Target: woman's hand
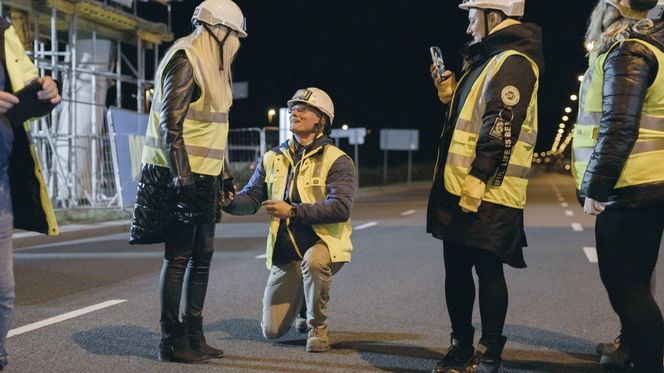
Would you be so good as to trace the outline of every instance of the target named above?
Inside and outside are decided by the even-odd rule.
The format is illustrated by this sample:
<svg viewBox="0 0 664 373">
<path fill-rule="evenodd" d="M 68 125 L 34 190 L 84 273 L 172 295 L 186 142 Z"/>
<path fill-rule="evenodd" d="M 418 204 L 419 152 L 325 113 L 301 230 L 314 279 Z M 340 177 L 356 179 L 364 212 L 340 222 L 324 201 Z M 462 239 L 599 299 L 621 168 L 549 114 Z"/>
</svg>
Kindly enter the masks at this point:
<svg viewBox="0 0 664 373">
<path fill-rule="evenodd" d="M 45 76 L 38 79 L 39 82 L 42 86 L 42 90 L 37 93 L 39 99 L 44 101 L 48 101 L 52 104 L 57 104 L 61 101 L 61 97 L 59 94 L 57 85 L 53 79 L 49 76 Z"/>
<path fill-rule="evenodd" d="M 591 215 L 596 215 L 594 216 L 601 214 L 605 209 L 605 205 L 600 202 L 593 200 L 592 198 L 586 197 L 585 200 L 583 209 L 585 213 Z"/>
<path fill-rule="evenodd" d="M 457 83 L 455 75 L 450 70 L 446 70 L 443 74 L 442 79 L 438 74 L 437 69 L 433 63 L 430 68 L 431 76 L 433 80 L 434 84 L 438 92 L 439 99 L 445 104 L 449 103 Z"/>
</svg>

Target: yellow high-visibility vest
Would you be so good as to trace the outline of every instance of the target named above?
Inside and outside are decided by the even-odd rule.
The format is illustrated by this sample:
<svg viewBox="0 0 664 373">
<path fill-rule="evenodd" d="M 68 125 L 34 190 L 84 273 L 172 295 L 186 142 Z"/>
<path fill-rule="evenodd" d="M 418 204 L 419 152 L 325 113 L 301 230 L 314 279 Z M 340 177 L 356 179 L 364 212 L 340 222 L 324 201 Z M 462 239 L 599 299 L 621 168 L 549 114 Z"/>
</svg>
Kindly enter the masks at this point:
<svg viewBox="0 0 664 373">
<path fill-rule="evenodd" d="M 292 185 L 292 179 L 289 191 L 296 187 L 302 202 L 308 204 L 325 200 L 327 196 L 326 180 L 330 169 L 336 160 L 341 157 L 348 157 L 344 152 L 330 144 L 314 149 L 304 155 L 301 160 L 296 185 Z M 287 149 L 283 149 L 282 154 L 271 150 L 263 156 L 263 164 L 266 174 L 265 178 L 268 199 L 277 200 L 284 200 L 288 180 L 289 168 L 292 167 L 294 171 L 296 166 Z M 313 224 L 312 228 L 321 240 L 325 242 L 329 250 L 332 262 L 347 262 L 351 261 L 352 243 L 350 238 L 352 230 L 351 219 L 344 222 L 327 224 Z M 266 267 L 271 270 L 275 242 L 280 222 L 280 218 L 272 217 L 267 238 L 266 253 Z M 304 250 L 297 246 L 291 232 L 287 229 L 296 251 L 301 258 Z M 289 142 L 289 147 L 294 147 L 292 138 Z M 323 152 L 322 157 L 312 155 Z"/>
<path fill-rule="evenodd" d="M 489 61 L 474 83 L 464 103 L 457 120 L 448 153 L 444 170 L 444 184 L 447 192 L 460 197 L 465 177 L 469 174 L 471 165 L 476 155 L 476 148 L 486 109 L 488 83 L 490 82 L 508 57 L 516 55 L 526 58 L 531 64 L 536 80 L 531 96 L 520 98 L 529 100 L 528 110 L 517 141 L 512 146 L 511 155 L 502 184 L 498 186 L 493 185 L 494 175 L 487 181 L 486 192 L 482 199 L 497 204 L 520 209 L 524 208 L 526 201 L 526 192 L 534 148 L 536 143 L 538 123 L 537 118 L 537 93 L 539 82 L 539 70 L 537 64 L 530 58 L 524 54 L 513 50 L 509 50 L 498 54 Z"/>
<path fill-rule="evenodd" d="M 203 61 L 199 61 L 195 53 L 184 45 L 179 48 L 175 45 L 164 57 L 164 61 L 169 61 L 177 51 L 184 50 L 192 66 L 195 80 L 201 91 L 201 97 L 189 106 L 183 126 L 183 136 L 189 162 L 192 172 L 200 174 L 216 176 L 220 174 L 223 168 L 229 127 L 227 107 L 218 107 L 207 93 L 208 88 L 215 89 L 204 84 L 200 71 Z M 159 68 L 155 76 L 154 98 L 149 117 L 149 122 L 142 157 L 142 162 L 164 167 L 168 167 L 168 164 L 159 130 L 159 115 L 162 97 L 162 82 L 163 68 Z"/>
<path fill-rule="evenodd" d="M 660 181 L 664 181 L 664 168 L 657 166 L 664 155 L 664 69 L 660 68 L 653 84 L 647 89 L 640 122 L 638 137 L 614 188 L 619 188 Z M 610 51 L 621 42 L 617 42 L 604 53 L 590 56 L 590 65 L 584 76 L 579 96 L 579 111 L 573 135 L 572 150 L 572 173 L 574 177 L 577 190 L 580 190 L 584 175 L 598 138 L 600 121 L 602 116 L 602 95 L 604 76 L 604 63 Z M 664 66 L 664 53 L 658 48 L 642 40 L 636 39 L 625 39 L 645 45 L 655 56 L 660 67 Z"/>
</svg>

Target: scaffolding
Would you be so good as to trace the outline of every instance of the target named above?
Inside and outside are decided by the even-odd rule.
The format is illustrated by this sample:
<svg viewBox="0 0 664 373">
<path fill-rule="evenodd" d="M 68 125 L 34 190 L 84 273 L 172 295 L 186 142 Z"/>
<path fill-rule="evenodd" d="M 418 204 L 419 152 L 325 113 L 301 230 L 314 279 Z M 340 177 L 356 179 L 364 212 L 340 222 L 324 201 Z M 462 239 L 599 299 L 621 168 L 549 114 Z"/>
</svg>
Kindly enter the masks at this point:
<svg viewBox="0 0 664 373">
<path fill-rule="evenodd" d="M 42 75 L 51 75 L 61 83 L 62 103 L 47 117 L 39 120 L 30 128 L 41 160 L 50 195 L 56 208 L 99 207 L 115 207 L 120 205 L 117 165 L 113 164 L 114 144 L 110 140 L 106 119 L 107 105 L 134 109 L 140 113 L 145 112 L 152 81 L 147 79 L 145 70 L 157 71 L 160 44 L 174 40 L 171 30 L 171 1 L 165 0 L 150 1 L 164 6 L 168 23 L 152 22 L 138 16 L 139 0 L 0 0 L 0 12 L 9 17 Z M 135 85 L 135 100 L 123 100 L 123 93 Z M 147 64 L 150 53 L 153 67 Z M 107 97 L 114 89 L 116 94 Z"/>
</svg>

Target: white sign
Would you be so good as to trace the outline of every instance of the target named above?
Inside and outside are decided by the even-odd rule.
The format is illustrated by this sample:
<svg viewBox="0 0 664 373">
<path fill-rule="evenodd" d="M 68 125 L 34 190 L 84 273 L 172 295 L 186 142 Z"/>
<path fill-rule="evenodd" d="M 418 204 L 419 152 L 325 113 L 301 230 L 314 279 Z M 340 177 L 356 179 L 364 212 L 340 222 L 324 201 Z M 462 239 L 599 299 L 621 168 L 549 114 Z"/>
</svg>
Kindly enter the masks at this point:
<svg viewBox="0 0 664 373">
<path fill-rule="evenodd" d="M 330 136 L 332 138 L 348 138 L 349 144 L 352 145 L 364 145 L 364 140 L 366 136 L 366 128 L 359 127 L 357 128 L 349 128 L 345 130 L 341 129 L 333 129 Z"/>
<path fill-rule="evenodd" d="M 248 82 L 244 81 L 246 82 L 233 82 L 232 87 L 232 92 L 233 98 L 234 100 L 241 99 L 245 99 L 249 97 L 249 87 Z"/>
<path fill-rule="evenodd" d="M 116 3 L 118 3 L 131 8 L 132 6 L 133 0 L 110 0 Z"/>
<path fill-rule="evenodd" d="M 279 108 L 279 142 L 280 144 L 289 139 L 293 136 L 292 132 L 290 130 L 290 116 L 288 112 L 288 108 Z"/>
<path fill-rule="evenodd" d="M 397 129 L 380 129 L 380 150 L 394 150 L 417 151 L 419 148 L 419 130 Z"/>
</svg>

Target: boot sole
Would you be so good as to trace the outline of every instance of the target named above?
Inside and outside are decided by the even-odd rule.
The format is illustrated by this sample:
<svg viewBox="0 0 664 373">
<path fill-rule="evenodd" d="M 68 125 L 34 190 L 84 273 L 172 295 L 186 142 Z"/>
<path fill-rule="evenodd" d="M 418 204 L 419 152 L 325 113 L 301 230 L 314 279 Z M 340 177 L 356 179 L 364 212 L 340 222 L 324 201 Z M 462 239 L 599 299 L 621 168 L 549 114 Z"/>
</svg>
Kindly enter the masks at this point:
<svg viewBox="0 0 664 373">
<path fill-rule="evenodd" d="M 204 364 L 209 362 L 209 359 L 197 361 L 186 361 L 179 359 L 171 357 L 163 356 L 160 354 L 157 359 L 161 362 L 170 362 L 188 364 Z"/>
</svg>

